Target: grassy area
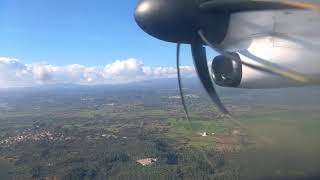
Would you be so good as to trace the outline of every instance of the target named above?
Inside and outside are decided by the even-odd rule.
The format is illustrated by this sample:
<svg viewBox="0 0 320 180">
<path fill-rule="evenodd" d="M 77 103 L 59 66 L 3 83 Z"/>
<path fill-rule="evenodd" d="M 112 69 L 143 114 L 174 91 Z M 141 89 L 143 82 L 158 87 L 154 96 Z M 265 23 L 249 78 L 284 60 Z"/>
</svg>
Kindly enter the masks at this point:
<svg viewBox="0 0 320 180">
<path fill-rule="evenodd" d="M 223 121 L 214 120 L 210 121 L 205 121 L 200 119 L 192 118 L 192 121 L 189 122 L 185 120 L 181 120 L 171 119 L 169 121 L 171 125 L 171 126 L 168 132 L 168 136 L 177 140 L 178 142 L 183 143 L 187 143 L 195 147 L 204 147 L 213 148 L 215 144 L 214 139 L 211 137 L 213 132 L 215 134 L 220 134 L 226 131 Z M 203 137 L 200 135 L 204 132 L 205 132 L 209 133 L 209 137 Z"/>
<path fill-rule="evenodd" d="M 302 150 L 308 149 L 311 150 L 320 150 L 319 138 L 320 118 L 320 113 L 316 111 L 287 111 L 289 112 L 273 113 L 267 113 L 261 114 L 257 113 L 253 115 L 248 116 L 239 118 L 241 123 L 245 126 L 249 133 L 252 138 L 256 140 L 256 143 L 263 147 L 265 146 L 277 148 L 285 147 L 289 149 Z"/>
<path fill-rule="evenodd" d="M 12 172 L 14 167 L 13 164 L 8 161 L 4 159 L 1 159 L 0 157 L 0 179 L 7 180 L 13 179 L 12 175 L 9 173 Z"/>
<path fill-rule="evenodd" d="M 287 178 L 307 178 L 311 175 L 318 176 L 318 168 L 320 165 L 320 143 L 320 135 L 319 131 L 320 127 L 320 113 L 317 111 L 298 111 L 270 112 L 257 111 L 253 114 L 243 116 L 238 118 L 243 126 L 246 127 L 247 134 L 254 146 L 237 153 L 230 153 L 230 159 L 235 165 L 239 167 L 243 179 L 245 179 L 266 177 Z"/>
<path fill-rule="evenodd" d="M 317 176 L 320 165 L 320 130 L 320 113 L 315 110 L 286 110 L 274 112 L 258 109 L 253 113 L 242 114 L 238 116 L 235 114 L 235 119 L 238 124 L 234 121 L 222 120 L 206 120 L 193 117 L 190 123 L 186 120 L 170 118 L 169 121 L 171 126 L 167 134 L 170 138 L 176 139 L 181 144 L 187 144 L 199 148 L 206 148 L 215 149 L 217 145 L 213 137 L 203 137 L 199 134 L 203 132 L 214 133 L 218 136 L 224 134 L 233 129 L 240 129 L 245 134 L 246 142 L 250 142 L 250 144 L 244 145 L 240 152 L 230 152 L 225 154 L 233 165 L 239 169 L 242 179 L 267 177 L 284 178 L 292 177 L 307 178 L 311 175 Z"/>
</svg>

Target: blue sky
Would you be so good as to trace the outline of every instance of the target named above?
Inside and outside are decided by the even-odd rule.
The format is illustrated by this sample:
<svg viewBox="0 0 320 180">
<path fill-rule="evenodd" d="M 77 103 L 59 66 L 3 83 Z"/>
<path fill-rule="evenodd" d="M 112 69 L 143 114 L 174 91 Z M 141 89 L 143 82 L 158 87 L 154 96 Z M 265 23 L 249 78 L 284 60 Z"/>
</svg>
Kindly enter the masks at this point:
<svg viewBox="0 0 320 180">
<path fill-rule="evenodd" d="M 7 87 L 21 87 L 60 83 L 93 84 L 119 83 L 162 78 L 176 78 L 175 57 L 175 44 L 161 41 L 150 36 L 143 32 L 134 21 L 133 13 L 138 0 L 11 0 L 0 0 L 0 88 Z M 189 46 L 184 45 L 181 57 L 183 66 L 181 75 L 193 76 L 195 75 Z M 213 53 L 208 52 L 212 58 Z"/>
<path fill-rule="evenodd" d="M 160 41 L 149 36 L 139 29 L 134 20 L 133 13 L 138 0 L 116 0 L 114 1 L 106 0 L 30 0 L 26 1 L 16 0 L 0 0 L 0 57 L 12 57 L 20 59 L 25 63 L 30 63 L 42 61 L 57 65 L 75 64 L 73 63 L 88 65 L 107 64 L 119 59 L 135 58 L 143 61 L 145 65 L 154 66 L 170 66 L 175 64 L 175 45 L 170 43 Z M 190 59 L 187 50 L 185 57 Z"/>
</svg>

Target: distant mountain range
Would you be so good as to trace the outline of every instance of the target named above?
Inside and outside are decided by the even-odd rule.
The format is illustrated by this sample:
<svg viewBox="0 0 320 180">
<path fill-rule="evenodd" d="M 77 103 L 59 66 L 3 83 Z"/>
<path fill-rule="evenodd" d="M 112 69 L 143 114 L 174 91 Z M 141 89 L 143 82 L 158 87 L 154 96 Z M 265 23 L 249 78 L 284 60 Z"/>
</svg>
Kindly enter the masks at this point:
<svg viewBox="0 0 320 180">
<path fill-rule="evenodd" d="M 16 88 L 0 89 L 0 98 L 9 94 L 20 96 L 25 96 L 28 94 L 38 95 L 48 94 L 48 96 L 53 95 L 73 96 L 79 94 L 96 94 L 96 95 L 109 93 L 115 95 L 126 95 L 124 94 L 133 95 L 138 93 L 155 92 L 161 90 L 166 90 L 170 89 L 178 95 L 178 86 L 177 79 L 173 78 L 168 79 L 163 79 L 143 81 L 125 84 L 109 85 L 91 85 L 65 84 L 44 85 L 36 87 Z M 224 101 L 228 103 L 244 102 L 245 104 L 259 102 L 262 104 L 284 104 L 301 105 L 305 104 L 319 106 L 320 104 L 320 87 L 306 87 L 294 88 L 274 89 L 252 90 L 244 89 L 226 88 L 216 87 L 219 94 Z M 206 94 L 197 78 L 183 78 L 183 86 L 186 92 L 190 91 L 197 92 L 202 95 Z"/>
</svg>

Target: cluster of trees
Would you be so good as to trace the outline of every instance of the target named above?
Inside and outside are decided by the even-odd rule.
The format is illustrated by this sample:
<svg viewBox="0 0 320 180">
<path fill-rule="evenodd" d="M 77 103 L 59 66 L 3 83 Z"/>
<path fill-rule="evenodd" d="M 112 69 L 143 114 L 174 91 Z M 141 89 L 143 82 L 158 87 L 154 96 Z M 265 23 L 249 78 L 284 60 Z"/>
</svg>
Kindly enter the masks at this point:
<svg viewBox="0 0 320 180">
<path fill-rule="evenodd" d="M 92 159 L 88 159 L 80 165 L 76 166 L 65 173 L 62 179 L 124 179 L 179 179 L 238 179 L 239 174 L 236 169 L 234 169 L 228 166 L 222 154 L 212 151 L 196 149 L 189 147 L 181 147 L 177 148 L 177 144 L 169 139 L 162 138 L 154 134 L 154 135 L 149 134 L 148 136 L 140 136 L 133 139 L 121 143 L 117 142 L 108 145 L 109 148 L 104 148 L 103 152 L 97 153 L 94 163 Z M 144 167 L 137 163 L 136 160 L 145 157 L 157 157 L 158 161 L 154 165 Z"/>
</svg>

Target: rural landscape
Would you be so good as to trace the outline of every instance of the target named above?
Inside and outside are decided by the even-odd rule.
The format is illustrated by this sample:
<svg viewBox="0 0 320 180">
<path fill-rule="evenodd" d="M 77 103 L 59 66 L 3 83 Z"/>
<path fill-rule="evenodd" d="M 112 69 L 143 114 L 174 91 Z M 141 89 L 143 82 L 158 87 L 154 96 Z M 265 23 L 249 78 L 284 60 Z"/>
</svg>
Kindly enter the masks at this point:
<svg viewBox="0 0 320 180">
<path fill-rule="evenodd" d="M 21 89 L 17 88 L 0 90 L 0 179 L 150 179 L 310 179 L 320 177 L 320 130 L 320 87 L 311 87 L 271 90 L 243 90 L 222 88 L 218 89 L 223 101 L 232 113 L 232 118 L 221 116 L 196 79 L 192 78 L 184 80 L 184 89 L 187 105 L 191 116 L 190 123 L 185 117 L 175 79 L 156 80 L 120 85 L 85 86 L 66 84 Z"/>
</svg>

